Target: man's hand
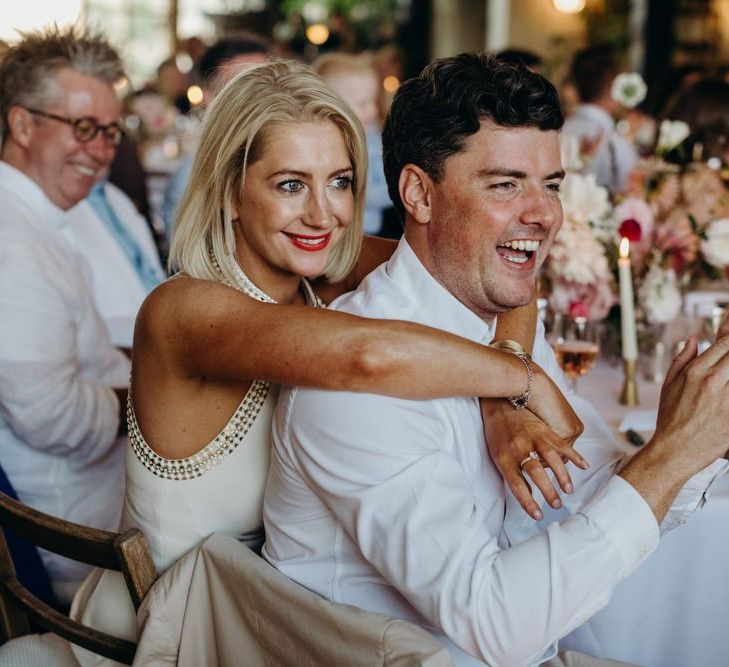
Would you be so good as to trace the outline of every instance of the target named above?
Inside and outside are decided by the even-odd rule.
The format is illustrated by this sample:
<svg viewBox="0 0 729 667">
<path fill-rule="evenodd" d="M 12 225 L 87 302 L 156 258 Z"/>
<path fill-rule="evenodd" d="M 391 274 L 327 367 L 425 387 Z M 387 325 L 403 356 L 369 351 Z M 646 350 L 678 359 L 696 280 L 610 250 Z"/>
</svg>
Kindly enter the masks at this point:
<svg viewBox="0 0 729 667">
<path fill-rule="evenodd" d="M 716 336 L 717 340 L 725 336 L 729 335 L 729 309 L 728 307 L 725 318 L 718 331 Z"/>
<path fill-rule="evenodd" d="M 690 337 L 681 353 L 677 356 L 668 372 L 662 388 L 655 436 L 674 445 L 676 450 L 673 457 L 685 457 L 687 466 L 695 473 L 723 454 L 727 447 L 729 418 L 729 338 L 722 336 L 702 354 L 697 356 L 697 344 L 695 339 Z"/>
<path fill-rule="evenodd" d="M 715 344 L 698 356 L 696 339 L 689 338 L 680 354 L 676 357 L 666 377 L 661 393 L 656 432 L 650 441 L 625 467 L 619 474 L 633 485 L 653 509 L 657 519 L 661 521 L 676 493 L 688 479 L 725 453 L 729 439 L 729 336 L 721 335 Z M 720 330 L 726 334 L 728 326 L 725 321 Z"/>
<path fill-rule="evenodd" d="M 569 430 L 568 438 L 562 438 L 533 413 L 528 410 L 516 410 L 504 399 L 480 399 L 481 408 L 488 450 L 492 460 L 510 489 L 516 500 L 531 517 L 538 520 L 544 517 L 532 495 L 531 489 L 524 475 L 528 475 L 550 505 L 557 508 L 561 506 L 559 495 L 545 471 L 545 466 L 552 469 L 560 486 L 565 493 L 573 493 L 572 481 L 565 464 L 569 460 L 584 470 L 589 465 L 573 448 L 574 441 L 582 431 L 582 424 L 568 405 L 569 412 L 554 420 L 566 434 Z M 529 461 L 520 469 L 520 464 L 533 450 L 539 454 L 541 461 Z"/>
</svg>

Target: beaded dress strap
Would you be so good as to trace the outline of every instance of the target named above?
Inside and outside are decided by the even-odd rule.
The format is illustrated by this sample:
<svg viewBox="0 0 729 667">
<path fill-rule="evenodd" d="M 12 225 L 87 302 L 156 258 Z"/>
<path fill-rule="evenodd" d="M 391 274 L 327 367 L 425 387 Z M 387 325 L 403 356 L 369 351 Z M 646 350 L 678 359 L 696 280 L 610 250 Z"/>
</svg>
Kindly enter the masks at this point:
<svg viewBox="0 0 729 667">
<path fill-rule="evenodd" d="M 148 444 L 142 435 L 138 425 L 132 403 L 131 390 L 127 398 L 127 417 L 129 441 L 138 460 L 152 473 L 165 479 L 184 480 L 199 477 L 223 461 L 242 443 L 260 412 L 269 392 L 269 383 L 257 379 L 251 385 L 232 417 L 216 437 L 202 449 L 189 457 L 181 459 L 168 459 L 157 454 Z"/>
</svg>

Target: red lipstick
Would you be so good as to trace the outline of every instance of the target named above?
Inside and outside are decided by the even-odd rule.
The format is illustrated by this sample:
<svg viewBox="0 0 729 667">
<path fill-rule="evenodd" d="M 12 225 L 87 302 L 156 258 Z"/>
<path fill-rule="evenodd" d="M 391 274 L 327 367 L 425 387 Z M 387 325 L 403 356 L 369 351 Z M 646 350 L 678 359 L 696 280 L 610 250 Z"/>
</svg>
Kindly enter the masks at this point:
<svg viewBox="0 0 729 667">
<path fill-rule="evenodd" d="M 299 249 L 309 252 L 317 252 L 322 250 L 327 247 L 331 238 L 331 232 L 324 235 L 311 236 L 305 235 L 297 235 L 286 233 L 293 245 Z"/>
</svg>

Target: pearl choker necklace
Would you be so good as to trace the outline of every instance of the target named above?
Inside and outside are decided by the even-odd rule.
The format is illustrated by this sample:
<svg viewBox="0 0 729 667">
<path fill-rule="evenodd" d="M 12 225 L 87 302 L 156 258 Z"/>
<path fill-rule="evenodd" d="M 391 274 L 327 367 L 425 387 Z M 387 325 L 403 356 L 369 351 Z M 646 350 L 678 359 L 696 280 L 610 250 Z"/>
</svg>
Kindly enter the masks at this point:
<svg viewBox="0 0 729 667">
<path fill-rule="evenodd" d="M 224 283 L 231 287 L 234 287 L 248 296 L 261 302 L 275 304 L 277 302 L 267 294 L 258 288 L 248 277 L 239 266 L 236 261 L 232 263 L 235 279 L 235 283 L 231 285 L 230 281 L 226 280 L 213 249 L 211 247 L 210 252 L 211 261 L 223 279 Z"/>
<path fill-rule="evenodd" d="M 236 262 L 232 263 L 235 279 L 235 283 L 231 284 L 230 281 L 226 280 L 214 252 L 211 247 L 210 252 L 211 260 L 226 285 L 236 288 L 240 291 L 248 296 L 261 302 L 274 304 L 278 303 L 274 299 L 257 287 L 248 277 Z M 301 283 L 305 294 L 310 304 L 322 308 L 324 304 L 314 292 L 309 283 L 305 278 L 301 278 Z"/>
</svg>

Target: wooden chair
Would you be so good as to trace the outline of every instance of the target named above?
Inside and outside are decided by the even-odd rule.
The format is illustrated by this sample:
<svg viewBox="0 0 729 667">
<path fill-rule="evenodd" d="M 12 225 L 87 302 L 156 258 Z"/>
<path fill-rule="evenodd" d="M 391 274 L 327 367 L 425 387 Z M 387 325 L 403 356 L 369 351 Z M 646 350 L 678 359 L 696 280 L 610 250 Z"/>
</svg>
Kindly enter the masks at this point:
<svg viewBox="0 0 729 667">
<path fill-rule="evenodd" d="M 15 568 L 7 546 L 4 529 L 8 528 L 17 535 L 42 548 L 80 562 L 103 568 L 122 572 L 127 584 L 131 598 L 136 610 L 158 575 L 143 534 L 137 529 L 116 533 L 90 528 L 42 513 L 12 499 L 4 493 L 0 493 L 0 628 L 8 640 L 30 633 L 29 618 L 45 629 L 92 652 L 122 663 L 131 664 L 136 651 L 136 644 L 95 630 L 63 615 L 34 596 L 18 581 Z"/>
</svg>

